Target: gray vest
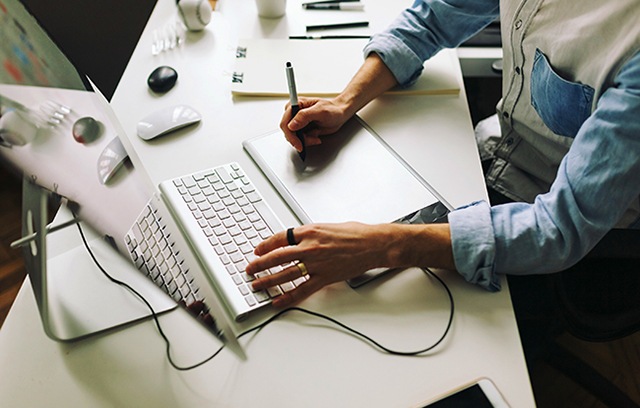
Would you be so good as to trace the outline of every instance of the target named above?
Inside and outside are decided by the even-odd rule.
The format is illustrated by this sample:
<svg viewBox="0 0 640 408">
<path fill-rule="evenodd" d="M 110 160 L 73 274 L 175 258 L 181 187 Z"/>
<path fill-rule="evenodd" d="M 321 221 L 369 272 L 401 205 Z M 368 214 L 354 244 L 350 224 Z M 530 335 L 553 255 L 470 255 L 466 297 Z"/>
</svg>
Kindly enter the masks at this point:
<svg viewBox="0 0 640 408">
<path fill-rule="evenodd" d="M 611 1 L 593 0 L 500 0 L 503 50 L 503 97 L 497 108 L 501 124 L 502 138 L 494 153 L 496 158 L 487 175 L 487 184 L 509 198 L 532 203 L 536 195 L 547 192 L 555 178 L 561 160 L 567 152 L 580 125 L 593 110 L 600 95 L 610 86 L 622 65 L 640 49 L 640 0 L 615 0 Z M 568 121 L 566 116 L 554 119 L 554 112 L 546 112 L 534 103 L 538 94 L 545 94 L 541 88 L 538 92 L 536 78 L 542 75 L 558 81 L 558 85 L 568 88 L 561 95 L 571 107 Z M 640 198 L 628 210 L 617 226 L 626 227 L 640 217 Z"/>
</svg>

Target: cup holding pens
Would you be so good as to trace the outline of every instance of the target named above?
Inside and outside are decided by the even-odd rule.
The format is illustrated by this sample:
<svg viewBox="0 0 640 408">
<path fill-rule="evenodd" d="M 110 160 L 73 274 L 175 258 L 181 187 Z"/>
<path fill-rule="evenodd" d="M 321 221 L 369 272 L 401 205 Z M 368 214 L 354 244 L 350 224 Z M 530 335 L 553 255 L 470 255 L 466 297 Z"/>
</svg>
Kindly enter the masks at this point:
<svg viewBox="0 0 640 408">
<path fill-rule="evenodd" d="M 285 14 L 286 10 L 286 0 L 255 0 L 259 16 L 265 18 L 277 18 L 281 17 Z"/>
</svg>

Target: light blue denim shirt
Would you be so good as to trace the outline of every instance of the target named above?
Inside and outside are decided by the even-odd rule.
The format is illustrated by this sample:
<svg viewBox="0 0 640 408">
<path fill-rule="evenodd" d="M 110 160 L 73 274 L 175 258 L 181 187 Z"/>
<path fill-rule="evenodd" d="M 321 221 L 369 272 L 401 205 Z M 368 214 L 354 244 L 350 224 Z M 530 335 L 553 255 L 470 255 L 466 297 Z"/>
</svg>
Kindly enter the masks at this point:
<svg viewBox="0 0 640 408">
<path fill-rule="evenodd" d="M 640 53 L 636 53 L 617 74 L 613 84 L 600 95 L 596 107 L 577 128 L 570 149 L 562 160 L 549 192 L 538 195 L 532 203 L 513 203 L 491 207 L 485 202 L 476 202 L 452 212 L 449 217 L 455 263 L 459 272 L 466 280 L 493 291 L 500 289 L 500 275 L 549 273 L 565 269 L 579 260 L 618 222 L 629 206 L 640 194 Z M 412 8 L 403 12 L 388 30 L 373 37 L 363 52 L 377 52 L 402 85 L 410 85 L 420 73 L 423 62 L 443 47 L 455 47 L 498 16 L 499 0 L 431 0 L 416 2 Z M 553 119 L 559 128 L 575 128 L 575 123 L 564 124 L 560 115 Z M 537 106 L 536 111 L 553 112 L 556 106 Z"/>
</svg>

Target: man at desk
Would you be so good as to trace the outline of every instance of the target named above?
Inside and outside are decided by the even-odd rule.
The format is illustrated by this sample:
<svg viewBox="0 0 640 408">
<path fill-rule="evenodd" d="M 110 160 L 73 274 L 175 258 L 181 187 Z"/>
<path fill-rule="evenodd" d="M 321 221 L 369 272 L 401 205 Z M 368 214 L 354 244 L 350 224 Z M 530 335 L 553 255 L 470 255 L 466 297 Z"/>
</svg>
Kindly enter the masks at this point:
<svg viewBox="0 0 640 408">
<path fill-rule="evenodd" d="M 410 86 L 421 72 L 423 62 L 444 47 L 455 47 L 500 16 L 503 31 L 504 61 L 503 97 L 497 108 L 502 134 L 490 139 L 482 147 L 492 154 L 485 178 L 492 197 L 502 196 L 506 203 L 492 206 L 482 200 L 451 212 L 447 224 L 425 225 L 365 225 L 357 223 L 300 226 L 288 234 L 283 230 L 256 247 L 258 258 L 247 267 L 249 274 L 290 261 L 302 261 L 304 268 L 293 266 L 278 274 L 256 280 L 253 287 L 261 288 L 290 280 L 308 272 L 310 280 L 273 303 L 282 306 L 299 301 L 328 284 L 355 276 L 373 267 L 429 266 L 458 271 L 465 279 L 492 291 L 500 290 L 500 275 L 544 274 L 564 270 L 579 261 L 612 227 L 635 228 L 640 227 L 640 9 L 636 0 L 570 2 L 559 0 L 532 0 L 510 1 L 422 0 L 403 12 L 387 30 L 374 36 L 365 48 L 365 62 L 342 93 L 333 99 L 301 99 L 299 112 L 292 121 L 290 108 L 284 114 L 281 126 L 288 140 L 299 151 L 303 147 L 294 132 L 302 130 L 307 146 L 321 143 L 323 136 L 334 132 L 368 102 L 394 86 Z"/>
</svg>

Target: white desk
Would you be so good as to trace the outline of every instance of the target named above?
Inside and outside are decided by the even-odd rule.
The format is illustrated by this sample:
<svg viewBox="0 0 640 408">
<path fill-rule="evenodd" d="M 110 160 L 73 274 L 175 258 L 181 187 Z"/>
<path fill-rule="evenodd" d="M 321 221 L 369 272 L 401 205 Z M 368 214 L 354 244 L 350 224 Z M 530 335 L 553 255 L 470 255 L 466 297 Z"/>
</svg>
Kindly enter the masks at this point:
<svg viewBox="0 0 640 408">
<path fill-rule="evenodd" d="M 441 272 L 456 300 L 456 313 L 450 336 L 431 354 L 416 358 L 390 356 L 314 318 L 294 314 L 272 324 L 257 335 L 241 339 L 248 357 L 244 362 L 226 350 L 212 361 L 191 372 L 176 372 L 166 361 L 164 345 L 151 321 L 72 344 L 55 344 L 44 335 L 29 284 L 25 283 L 0 333 L 0 406 L 197 406 L 283 406 L 298 407 L 355 406 L 408 407 L 482 375 L 492 379 L 513 407 L 535 406 L 506 284 L 503 291 L 493 295 L 464 282 L 458 275 Z M 143 166 L 154 183 L 171 176 L 234 160 L 241 164 L 286 225 L 295 225 L 295 219 L 241 147 L 241 141 L 277 127 L 285 101 L 280 99 L 232 99 L 229 86 L 234 41 L 241 36 L 282 38 L 296 33 L 303 21 L 298 2 L 290 0 L 286 18 L 270 21 L 257 19 L 253 0 L 220 0 L 211 25 L 203 33 L 192 35 L 182 48 L 153 57 L 150 50 L 154 30 L 173 17 L 173 0 L 160 0 L 111 102 L 129 137 L 124 141 L 136 166 Z M 458 97 L 382 97 L 363 110 L 361 116 L 454 206 L 486 197 L 464 91 Z M 436 340 L 444 329 L 449 310 L 446 295 L 437 283 L 414 268 L 354 291 L 345 284 L 335 284 L 302 303 L 304 307 L 324 313 L 362 331 L 391 348 L 409 350 L 422 348 Z M 200 126 L 147 144 L 134 136 L 135 123 L 148 112 L 175 103 L 190 103 L 206 117 Z M 179 310 L 160 317 L 162 324 L 173 344 L 172 353 L 179 364 L 188 365 L 207 357 L 220 343 Z M 162 63 L 173 66 L 181 74 L 178 85 L 168 96 L 154 97 L 146 89 L 145 80 L 151 70 Z M 366 0 L 373 31 L 380 29 L 398 12 L 393 2 Z"/>
</svg>

